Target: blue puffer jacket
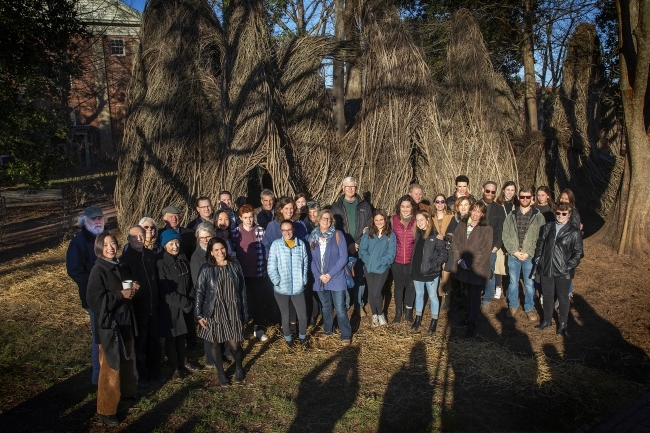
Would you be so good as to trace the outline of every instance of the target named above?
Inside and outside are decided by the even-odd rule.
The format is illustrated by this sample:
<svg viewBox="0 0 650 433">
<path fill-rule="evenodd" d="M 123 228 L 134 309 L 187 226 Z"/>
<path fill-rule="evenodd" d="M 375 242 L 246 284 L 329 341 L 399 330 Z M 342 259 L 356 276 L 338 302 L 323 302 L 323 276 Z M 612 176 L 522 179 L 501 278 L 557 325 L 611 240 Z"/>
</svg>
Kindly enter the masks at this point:
<svg viewBox="0 0 650 433">
<path fill-rule="evenodd" d="M 314 276 L 314 280 L 313 291 L 320 291 L 326 290 L 335 291 L 342 291 L 347 289 L 344 269 L 348 262 L 348 249 L 345 237 L 342 232 L 337 230 L 330 238 L 327 242 L 325 252 L 325 257 L 322 269 L 321 268 L 321 257 L 320 244 L 315 244 L 312 249 L 311 269 Z M 324 274 L 329 274 L 332 279 L 326 284 L 322 284 L 320 277 Z"/>
<path fill-rule="evenodd" d="M 362 236 L 359 251 L 359 256 L 363 262 L 368 273 L 382 274 L 388 269 L 395 260 L 397 244 L 395 234 L 392 230 L 390 236 L 377 237 L 376 235 L 370 238 L 367 232 Z"/>
<path fill-rule="evenodd" d="M 270 252 L 270 248 L 273 242 L 278 239 L 282 239 L 282 236 L 280 228 L 280 224 L 277 220 L 273 220 L 267 225 L 262 242 L 268 260 Z M 308 242 L 308 238 L 309 234 L 303 220 L 298 220 L 294 222 L 294 237 L 303 241 Z"/>
<path fill-rule="evenodd" d="M 301 239 L 295 238 L 296 243 L 293 248 L 289 248 L 283 239 L 277 239 L 271 245 L 268 258 L 267 268 L 268 274 L 274 286 L 274 291 L 279 294 L 286 295 L 296 295 L 300 294 L 304 291 L 304 287 L 307 283 L 308 267 L 309 262 L 306 250 L 306 244 Z"/>
</svg>

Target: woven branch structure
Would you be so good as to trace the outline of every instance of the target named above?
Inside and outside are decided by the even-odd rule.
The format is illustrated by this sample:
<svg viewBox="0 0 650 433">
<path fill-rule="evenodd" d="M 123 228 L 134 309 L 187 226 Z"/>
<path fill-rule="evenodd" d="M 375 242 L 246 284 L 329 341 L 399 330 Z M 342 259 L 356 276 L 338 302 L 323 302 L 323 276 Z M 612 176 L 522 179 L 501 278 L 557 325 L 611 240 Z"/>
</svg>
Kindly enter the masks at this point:
<svg viewBox="0 0 650 433">
<path fill-rule="evenodd" d="M 517 168 L 509 136 L 519 133 L 518 110 L 505 80 L 493 71 L 482 36 L 469 11 L 460 11 L 451 19 L 446 83 L 436 88 L 416 30 L 400 19 L 394 2 L 377 0 L 360 3 L 354 10 L 362 24 L 358 40 L 338 41 L 331 38 L 302 36 L 278 42 L 271 39 L 262 0 L 232 0 L 219 19 L 206 0 L 150 0 L 144 13 L 139 48 L 127 99 L 128 118 L 119 163 L 115 198 L 120 224 L 127 227 L 146 215 L 159 219 L 162 206 L 175 205 L 183 210 L 182 224 L 193 218 L 193 201 L 202 194 L 216 198 L 217 191 L 230 190 L 235 198 L 247 195 L 251 179 L 261 170 L 269 173 L 277 196 L 308 192 L 324 203 L 330 203 L 340 195 L 340 181 L 346 176 L 355 176 L 360 182 L 360 193 L 366 193 L 374 206 L 391 210 L 413 180 L 423 184 L 428 198 L 435 192 L 452 192 L 454 176 L 469 174 L 473 187 L 489 179 L 501 183 L 517 179 Z M 363 71 L 362 107 L 345 137 L 336 139 L 331 104 L 320 69 L 325 56 L 352 62 Z"/>
</svg>

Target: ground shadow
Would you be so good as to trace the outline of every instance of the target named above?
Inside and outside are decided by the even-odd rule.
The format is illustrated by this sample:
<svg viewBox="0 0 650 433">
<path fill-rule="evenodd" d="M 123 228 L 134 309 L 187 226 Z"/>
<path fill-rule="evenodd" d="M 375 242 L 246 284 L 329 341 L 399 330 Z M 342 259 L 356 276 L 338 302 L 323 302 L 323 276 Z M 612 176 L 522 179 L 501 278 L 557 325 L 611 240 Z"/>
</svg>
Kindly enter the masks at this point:
<svg viewBox="0 0 650 433">
<path fill-rule="evenodd" d="M 427 367 L 427 352 L 426 345 L 421 341 L 417 341 L 411 350 L 408 364 L 401 367 L 399 371 L 391 378 L 385 393 L 379 423 L 379 432 L 416 432 L 432 430 L 433 412 L 433 398 L 434 388 Z"/>
<path fill-rule="evenodd" d="M 298 395 L 295 400 L 297 407 L 296 417 L 288 430 L 289 433 L 295 433 L 308 431 L 329 432 L 334 430 L 336 424 L 354 404 L 360 391 L 359 374 L 359 359 L 360 349 L 356 347 L 349 347 L 332 356 L 311 370 L 300 382 Z M 327 371 L 334 363 L 337 363 L 333 372 L 328 375 Z"/>
<path fill-rule="evenodd" d="M 96 398 L 88 398 L 96 392 L 96 387 L 90 384 L 91 369 L 87 368 L 64 380 L 55 384 L 41 393 L 0 414 L 0 423 L 3 431 L 12 432 L 28 432 L 49 430 L 56 426 L 56 431 L 77 431 L 94 417 L 96 412 Z"/>
</svg>

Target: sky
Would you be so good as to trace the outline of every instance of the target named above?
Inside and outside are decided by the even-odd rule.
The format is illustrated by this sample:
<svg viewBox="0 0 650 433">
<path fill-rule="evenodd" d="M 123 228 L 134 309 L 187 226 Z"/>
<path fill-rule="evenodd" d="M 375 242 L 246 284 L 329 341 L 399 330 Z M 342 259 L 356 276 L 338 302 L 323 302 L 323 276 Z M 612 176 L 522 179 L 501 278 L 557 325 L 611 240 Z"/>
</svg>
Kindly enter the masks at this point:
<svg viewBox="0 0 650 433">
<path fill-rule="evenodd" d="M 122 2 L 140 11 L 141 13 L 144 9 L 144 7 L 146 0 L 122 0 Z"/>
</svg>

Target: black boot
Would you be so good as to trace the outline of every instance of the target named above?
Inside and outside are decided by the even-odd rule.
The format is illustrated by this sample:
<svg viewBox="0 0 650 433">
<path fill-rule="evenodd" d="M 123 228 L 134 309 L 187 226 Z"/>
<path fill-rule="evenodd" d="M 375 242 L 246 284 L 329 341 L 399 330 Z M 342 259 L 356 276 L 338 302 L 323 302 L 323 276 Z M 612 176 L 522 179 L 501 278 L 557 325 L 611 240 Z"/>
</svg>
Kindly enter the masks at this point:
<svg viewBox="0 0 650 433">
<path fill-rule="evenodd" d="M 436 332 L 438 319 L 432 319 L 430 325 L 428 329 L 428 333 L 431 334 L 435 333 Z"/>
<path fill-rule="evenodd" d="M 411 331 L 417 331 L 421 323 L 422 317 L 421 315 L 416 315 L 416 317 L 411 328 Z"/>
<path fill-rule="evenodd" d="M 465 337 L 468 338 L 473 338 L 475 334 L 476 326 L 476 324 L 468 321 L 466 329 Z"/>
<path fill-rule="evenodd" d="M 406 321 L 409 322 L 413 321 L 413 308 L 406 307 Z"/>
<path fill-rule="evenodd" d="M 567 324 L 565 323 L 560 323 L 557 331 L 557 335 L 566 336 L 567 336 Z"/>
<path fill-rule="evenodd" d="M 537 328 L 535 329 L 542 330 L 546 328 L 551 326 L 551 323 L 546 321 L 542 321 L 541 323 L 534 327 Z"/>
<path fill-rule="evenodd" d="M 401 308 L 396 310 L 396 314 L 394 318 L 392 323 L 395 324 L 400 323 L 402 318 L 402 310 Z"/>
</svg>

